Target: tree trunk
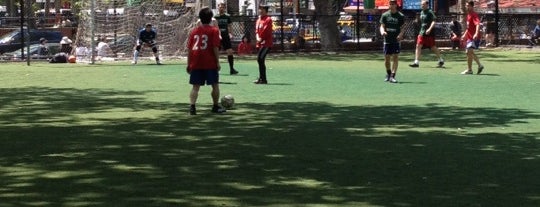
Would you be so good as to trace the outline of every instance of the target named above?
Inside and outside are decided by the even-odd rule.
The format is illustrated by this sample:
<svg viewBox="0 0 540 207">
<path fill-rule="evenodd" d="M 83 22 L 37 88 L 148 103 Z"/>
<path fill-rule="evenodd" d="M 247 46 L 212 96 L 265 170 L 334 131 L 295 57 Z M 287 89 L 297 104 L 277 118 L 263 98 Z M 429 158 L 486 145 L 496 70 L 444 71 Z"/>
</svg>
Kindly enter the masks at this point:
<svg viewBox="0 0 540 207">
<path fill-rule="evenodd" d="M 42 15 L 45 15 L 41 18 L 43 18 L 43 24 L 48 24 L 49 19 L 48 19 L 50 16 L 50 9 L 51 3 L 47 0 L 45 1 L 44 12 Z"/>
<path fill-rule="evenodd" d="M 466 6 L 467 1 L 470 1 L 468 0 L 459 0 L 459 2 L 460 10 L 462 14 L 461 23 L 463 25 L 462 27 L 464 32 L 466 30 L 467 26 L 466 17 L 468 12 Z"/>
<path fill-rule="evenodd" d="M 16 14 L 16 8 L 15 4 L 16 4 L 15 0 L 8 0 L 8 2 L 6 6 L 8 16 L 11 17 L 12 17 L 16 16 L 17 12 Z"/>
<path fill-rule="evenodd" d="M 27 24 L 27 28 L 35 29 L 36 27 L 35 14 L 32 6 L 35 2 L 35 0 L 26 0 L 25 3 L 25 20 Z"/>
<path fill-rule="evenodd" d="M 316 17 L 319 24 L 318 28 L 320 32 L 320 36 L 321 48 L 322 51 L 337 51 L 340 47 L 340 34 L 337 25 L 337 21 L 339 17 L 336 13 L 336 5 L 339 5 L 338 1 L 332 0 L 314 0 L 314 4 L 316 9 Z"/>
</svg>

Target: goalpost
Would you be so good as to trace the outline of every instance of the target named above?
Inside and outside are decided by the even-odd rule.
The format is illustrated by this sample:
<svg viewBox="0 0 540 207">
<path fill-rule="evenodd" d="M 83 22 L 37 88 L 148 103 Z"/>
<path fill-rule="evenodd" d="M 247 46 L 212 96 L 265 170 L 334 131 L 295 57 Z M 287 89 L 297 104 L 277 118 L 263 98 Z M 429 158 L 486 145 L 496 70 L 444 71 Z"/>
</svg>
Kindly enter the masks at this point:
<svg viewBox="0 0 540 207">
<path fill-rule="evenodd" d="M 140 0 L 92 0 L 88 1 L 82 1 L 79 23 L 75 42 L 76 46 L 82 46 L 90 48 L 94 51 L 98 38 L 106 38 L 114 54 L 118 58 L 131 59 L 139 30 L 143 28 L 146 23 L 151 23 L 156 31 L 157 35 L 156 41 L 158 45 L 160 56 L 165 59 L 172 57 L 185 55 L 187 53 L 186 46 L 189 33 L 194 26 L 198 18 L 198 12 L 203 5 L 203 0 L 186 0 L 182 4 L 177 0 L 154 0 L 150 1 Z M 151 50 L 145 49 L 141 55 L 142 59 L 146 56 L 151 57 Z"/>
</svg>

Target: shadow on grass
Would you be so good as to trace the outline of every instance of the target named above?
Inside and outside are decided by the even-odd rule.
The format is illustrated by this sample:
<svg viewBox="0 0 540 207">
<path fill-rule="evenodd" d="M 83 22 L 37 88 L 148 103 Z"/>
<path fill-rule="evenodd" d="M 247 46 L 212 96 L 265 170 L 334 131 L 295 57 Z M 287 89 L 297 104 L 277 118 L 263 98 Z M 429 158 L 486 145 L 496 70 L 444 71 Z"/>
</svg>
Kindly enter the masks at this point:
<svg viewBox="0 0 540 207">
<path fill-rule="evenodd" d="M 469 108 L 437 105 L 415 106 L 340 106 L 324 103 L 241 103 L 226 115 L 213 115 L 202 111 L 196 116 L 186 116 L 185 103 L 150 102 L 145 99 L 146 92 L 36 88 L 0 89 L 0 194 L 1 206 L 288 206 L 316 205 L 329 206 L 536 206 L 540 203 L 539 132 L 517 133 L 490 132 L 492 128 L 510 128 L 516 124 L 527 124 L 530 119 L 540 119 L 539 113 L 510 108 Z"/>
</svg>

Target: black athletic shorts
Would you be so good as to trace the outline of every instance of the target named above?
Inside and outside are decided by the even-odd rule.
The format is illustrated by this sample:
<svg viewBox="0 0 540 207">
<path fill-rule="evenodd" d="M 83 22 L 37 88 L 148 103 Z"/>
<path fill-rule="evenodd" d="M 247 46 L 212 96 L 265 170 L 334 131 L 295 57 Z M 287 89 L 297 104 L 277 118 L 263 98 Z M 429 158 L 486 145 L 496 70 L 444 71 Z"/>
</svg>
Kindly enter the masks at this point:
<svg viewBox="0 0 540 207">
<path fill-rule="evenodd" d="M 232 48 L 232 46 L 229 34 L 222 33 L 221 36 L 222 40 L 221 38 L 221 45 L 223 50 L 233 49 Z"/>
</svg>

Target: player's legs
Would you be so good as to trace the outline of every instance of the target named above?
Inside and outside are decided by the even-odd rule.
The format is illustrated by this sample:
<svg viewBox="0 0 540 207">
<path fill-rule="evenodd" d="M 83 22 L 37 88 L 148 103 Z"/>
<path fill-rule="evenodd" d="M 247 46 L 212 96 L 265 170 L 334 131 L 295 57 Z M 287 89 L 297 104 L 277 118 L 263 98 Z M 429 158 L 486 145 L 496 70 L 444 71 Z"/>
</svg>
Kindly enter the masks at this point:
<svg viewBox="0 0 540 207">
<path fill-rule="evenodd" d="M 232 48 L 228 48 L 230 49 L 226 49 L 228 61 L 230 69 L 230 74 L 233 75 L 238 74 L 238 72 L 234 67 L 234 55 L 233 57 L 234 52 Z"/>
<path fill-rule="evenodd" d="M 230 69 L 230 74 L 233 75 L 238 74 L 238 72 L 234 67 L 234 58 L 233 54 L 234 52 L 232 48 L 232 46 L 229 35 L 227 34 L 222 34 L 221 45 L 223 49 L 227 52 L 227 57 Z"/>
<path fill-rule="evenodd" d="M 435 46 L 433 46 L 430 48 L 433 53 L 435 53 L 436 57 L 439 59 L 441 59 L 441 55 L 440 51 L 437 46 L 433 45 Z"/>
<path fill-rule="evenodd" d="M 193 84 L 192 91 L 191 89 L 190 96 L 190 104 L 193 106 L 195 106 L 196 102 L 198 98 L 198 94 L 200 89 L 200 85 L 196 84 Z"/>
<path fill-rule="evenodd" d="M 399 54 L 397 53 L 393 53 L 395 54 L 391 54 L 390 56 L 392 64 L 391 69 L 391 73 L 388 81 L 391 83 L 397 83 L 396 77 L 398 66 L 399 58 Z"/>
<path fill-rule="evenodd" d="M 200 85 L 196 84 L 193 84 L 192 89 L 190 93 L 190 105 L 189 114 L 192 115 L 196 115 L 196 109 L 195 105 L 198 98 L 198 94 L 200 89 Z"/>
<path fill-rule="evenodd" d="M 479 72 L 477 73 L 480 73 L 483 69 L 484 68 L 482 64 L 481 64 L 479 59 L 477 55 L 476 55 L 473 50 L 473 60 L 477 63 Z M 480 45 L 480 40 L 475 40 L 474 42 L 476 46 L 474 49 L 478 49 Z"/>
<path fill-rule="evenodd" d="M 472 71 L 472 62 L 474 58 L 475 60 L 476 55 L 474 53 L 474 49 L 470 48 L 468 48 L 467 51 L 467 69 L 470 71 Z"/>
<path fill-rule="evenodd" d="M 199 89 L 202 84 L 203 86 L 206 80 L 204 70 L 192 70 L 190 74 L 190 76 L 189 83 L 193 85 L 192 89 L 190 93 L 190 112 L 191 116 L 196 114 L 196 109 L 195 105 L 198 98 Z"/>
<path fill-rule="evenodd" d="M 480 42 L 480 40 L 469 40 L 468 39 L 466 48 L 467 58 L 467 69 L 461 73 L 464 74 L 472 74 L 472 64 L 473 60 L 477 63 L 478 67 L 478 72 L 476 73 L 480 74 L 484 68 L 484 67 L 480 62 L 479 58 L 477 56 L 474 51 L 476 49 L 478 49 Z"/>
<path fill-rule="evenodd" d="M 136 64 L 138 62 L 138 58 L 139 54 L 143 47 L 151 47 L 157 64 L 161 64 L 159 57 L 157 46 L 155 43 L 144 43 L 138 42 L 135 48 L 133 58 L 132 64 Z"/>
<path fill-rule="evenodd" d="M 389 77 L 392 71 L 391 59 L 391 55 L 386 55 L 384 56 L 385 60 L 385 67 L 388 77 Z"/>
<path fill-rule="evenodd" d="M 155 57 L 156 62 L 158 65 L 161 64 L 159 57 L 157 45 L 154 43 L 151 44 L 151 45 L 153 53 Z"/>
<path fill-rule="evenodd" d="M 230 49 L 226 49 L 228 61 L 230 70 L 230 74 L 233 75 L 238 74 L 238 72 L 234 67 L 234 57 L 233 55 L 234 53 L 232 48 L 228 48 Z"/>
<path fill-rule="evenodd" d="M 441 55 L 441 53 L 438 47 L 434 44 L 433 45 L 431 48 L 432 52 L 435 53 L 436 56 L 438 60 L 438 66 L 441 67 L 444 65 L 444 60 Z"/>
<path fill-rule="evenodd" d="M 219 105 L 219 99 L 220 93 L 219 84 L 217 83 L 213 84 L 212 83 L 212 88 L 211 95 L 213 103 L 213 105 L 214 107 Z"/>
<path fill-rule="evenodd" d="M 411 67 L 419 67 L 419 60 L 421 56 L 422 49 L 424 45 L 424 36 L 420 35 L 418 35 L 417 38 L 417 42 L 415 50 L 415 59 L 413 63 L 408 65 Z"/>
<path fill-rule="evenodd" d="M 268 47 L 263 47 L 259 50 L 257 60 L 259 68 L 259 79 L 254 83 L 259 84 L 265 84 L 267 83 L 266 70 L 265 60 L 266 56 L 270 50 L 270 48 Z"/>
<path fill-rule="evenodd" d="M 391 76 L 392 71 L 391 68 L 391 55 L 389 50 L 390 46 L 389 44 L 384 44 L 383 49 L 384 58 L 385 64 L 386 74 L 387 72 L 385 79 L 383 80 L 388 81 L 389 81 Z"/>
<path fill-rule="evenodd" d="M 135 49 L 133 53 L 133 57 L 132 64 L 136 64 L 137 63 L 139 54 L 142 48 L 142 44 L 139 42 L 138 41 L 135 47 Z"/>
<path fill-rule="evenodd" d="M 226 110 L 220 107 L 219 104 L 220 91 L 219 84 L 219 75 L 218 70 L 206 70 L 206 74 L 207 84 L 212 86 L 211 96 L 213 104 L 212 109 L 211 111 L 215 113 L 222 113 L 226 111 Z"/>
<path fill-rule="evenodd" d="M 206 82 L 207 84 L 212 86 L 212 90 L 211 95 L 214 106 L 218 104 L 219 94 L 220 94 L 219 87 L 219 74 L 217 70 L 205 70 L 206 74 L 205 73 Z"/>
<path fill-rule="evenodd" d="M 400 44 L 398 43 L 394 43 L 392 44 L 385 44 L 384 47 L 385 60 L 385 64 L 387 75 L 385 81 L 388 81 L 392 83 L 397 83 L 397 81 L 395 78 L 397 72 L 398 64 L 399 59 L 398 59 L 400 51 Z"/>
<path fill-rule="evenodd" d="M 395 76 L 395 75 L 397 72 L 398 67 L 399 63 L 399 54 L 393 54 L 392 57 L 392 73 L 394 78 Z"/>
<path fill-rule="evenodd" d="M 225 109 L 220 106 L 219 105 L 219 101 L 220 93 L 219 84 L 217 83 L 213 84 L 212 85 L 212 90 L 211 94 L 213 103 L 212 110 L 210 110 L 214 113 L 221 113 L 226 112 L 226 109 Z"/>
</svg>

